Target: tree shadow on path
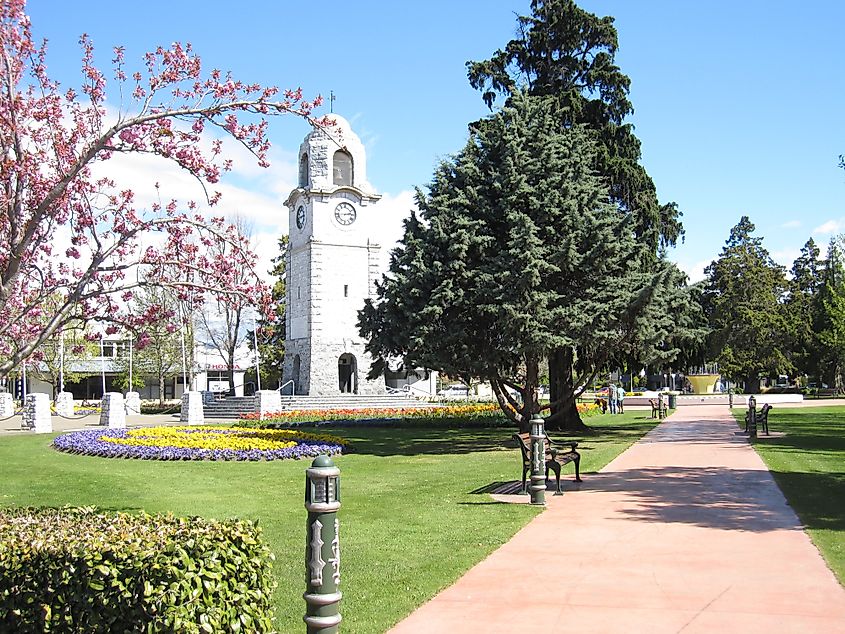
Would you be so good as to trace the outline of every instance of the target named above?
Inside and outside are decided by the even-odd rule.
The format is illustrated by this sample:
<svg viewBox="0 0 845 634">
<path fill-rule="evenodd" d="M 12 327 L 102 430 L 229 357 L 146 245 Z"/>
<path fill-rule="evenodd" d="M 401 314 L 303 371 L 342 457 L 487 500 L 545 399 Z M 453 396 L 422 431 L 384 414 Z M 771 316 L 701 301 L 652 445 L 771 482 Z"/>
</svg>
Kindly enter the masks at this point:
<svg viewBox="0 0 845 634">
<path fill-rule="evenodd" d="M 620 514 L 623 518 L 649 522 L 682 523 L 709 528 L 758 532 L 778 530 L 803 530 L 802 525 L 767 471 L 702 467 L 668 466 L 589 474 L 578 488 L 581 493 L 619 493 L 622 501 L 608 504 L 609 512 Z M 800 486 L 809 490 L 828 487 L 830 479 L 841 481 L 842 474 L 778 474 L 779 477 L 794 478 L 800 475 Z M 809 528 L 845 529 L 845 521 L 840 517 L 805 517 Z"/>
</svg>

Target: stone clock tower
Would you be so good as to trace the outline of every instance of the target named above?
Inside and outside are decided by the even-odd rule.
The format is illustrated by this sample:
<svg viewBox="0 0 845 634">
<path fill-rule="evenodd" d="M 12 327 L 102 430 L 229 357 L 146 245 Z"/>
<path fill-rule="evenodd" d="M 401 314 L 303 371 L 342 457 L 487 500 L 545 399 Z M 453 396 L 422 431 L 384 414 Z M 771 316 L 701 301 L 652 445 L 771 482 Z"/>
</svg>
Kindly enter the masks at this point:
<svg viewBox="0 0 845 634">
<path fill-rule="evenodd" d="M 377 204 L 380 198 L 366 180 L 366 157 L 363 145 L 344 118 L 331 114 L 335 125 L 324 128 L 315 127 L 300 146 L 298 187 L 292 191 L 285 203 L 289 210 L 289 246 L 287 254 L 286 335 L 283 381 L 293 380 L 296 394 L 331 395 L 343 393 L 380 394 L 385 392 L 383 377 L 373 382 L 366 379 L 372 359 L 364 352 L 365 341 L 358 335 L 357 314 L 367 298 L 375 295 L 375 281 L 380 277 L 380 245 L 372 238 L 379 223 Z"/>
</svg>

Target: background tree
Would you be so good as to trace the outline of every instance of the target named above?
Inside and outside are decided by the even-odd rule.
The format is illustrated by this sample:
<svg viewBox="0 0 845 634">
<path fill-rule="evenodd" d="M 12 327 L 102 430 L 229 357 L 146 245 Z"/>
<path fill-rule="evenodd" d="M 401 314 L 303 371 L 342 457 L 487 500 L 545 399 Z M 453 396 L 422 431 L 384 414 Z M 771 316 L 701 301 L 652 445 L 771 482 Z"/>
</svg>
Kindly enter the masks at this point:
<svg viewBox="0 0 845 634">
<path fill-rule="evenodd" d="M 277 239 L 280 252 L 272 261 L 273 265 L 269 272 L 275 279 L 271 290 L 272 306 L 273 310 L 264 316 L 258 324 L 257 333 L 261 375 L 261 384 L 265 389 L 281 385 L 286 335 L 285 325 L 286 265 L 286 255 L 288 247 L 289 236 L 285 235 Z M 249 331 L 247 335 L 247 343 L 250 349 L 254 354 L 255 342 L 253 332 Z M 245 380 L 255 380 L 255 372 L 252 368 L 245 374 Z"/>
<path fill-rule="evenodd" d="M 794 260 L 792 267 L 785 307 L 790 323 L 789 327 L 792 337 L 788 344 L 790 360 L 798 373 L 806 375 L 818 375 L 819 368 L 823 351 L 817 328 L 820 317 L 820 295 L 823 284 L 823 263 L 819 256 L 821 251 L 811 237 L 802 248 L 799 257 Z"/>
<path fill-rule="evenodd" d="M 216 310 L 207 309 L 196 311 L 199 338 L 202 343 L 216 351 L 227 366 L 229 385 L 229 395 L 235 395 L 235 374 L 237 362 L 240 357 L 239 353 L 247 343 L 247 331 L 245 322 L 252 299 L 245 295 L 230 297 L 217 297 Z M 236 217 L 234 225 L 244 244 L 252 243 L 252 227 L 241 217 Z M 224 258 L 235 254 L 230 244 L 219 242 L 211 246 L 217 257 Z M 237 286 L 249 286 L 251 272 L 247 270 L 233 273 L 233 280 Z"/>
<path fill-rule="evenodd" d="M 361 334 L 370 340 L 367 349 L 377 360 L 369 376 L 381 375 L 387 358 L 402 356 L 406 367 L 431 367 L 468 382 L 474 377 L 489 380 L 504 412 L 523 427 L 540 408 L 536 398 L 541 360 L 554 351 L 566 351 L 571 369 L 577 348 L 579 366 L 596 372 L 618 348 L 662 336 L 671 324 L 663 300 L 673 300 L 677 269 L 660 260 L 649 274 L 638 264 L 643 255 L 626 220 L 609 201 L 607 189 L 593 172 L 595 142 L 583 126 L 561 127 L 554 104 L 549 98 L 514 94 L 500 113 L 471 125 L 469 141 L 463 151 L 437 169 L 428 193 L 416 192 L 420 215 L 409 218 L 400 247 L 392 255 L 390 268 L 374 302 L 367 301 L 359 319 Z M 575 394 L 589 381 L 590 373 L 566 375 L 560 389 L 559 413 L 548 418 L 549 425 L 583 426 L 575 410 Z M 518 391 L 522 400 L 513 399 L 509 390 Z"/>
<path fill-rule="evenodd" d="M 708 357 L 717 361 L 723 374 L 733 381 L 743 380 L 748 391 L 759 391 L 759 376 L 791 372 L 795 369 L 786 352 L 786 343 L 791 337 L 791 324 L 782 301 L 788 288 L 784 268 L 774 262 L 762 244 L 762 238 L 752 236 L 755 228 L 747 216 L 743 216 L 733 229 L 719 257 L 705 269 L 706 281 L 703 302 L 712 330 L 708 340 Z"/>
<path fill-rule="evenodd" d="M 822 278 L 816 302 L 816 319 L 815 329 L 818 334 L 820 349 L 818 359 L 818 367 L 815 373 L 819 381 L 834 387 L 840 393 L 843 389 L 843 372 L 845 372 L 845 253 L 843 253 L 843 236 L 830 240 L 822 269 Z"/>
<path fill-rule="evenodd" d="M 176 293 L 170 289 L 151 286 L 145 288 L 135 296 L 132 309 L 135 323 L 137 327 L 134 333 L 132 362 L 133 366 L 133 387 L 144 387 L 143 376 L 155 377 L 158 386 L 159 404 L 164 404 L 166 391 L 165 386 L 167 380 L 179 376 L 182 370 L 182 359 L 181 336 L 186 334 L 186 349 L 193 349 L 193 341 L 190 333 L 180 333 L 180 310 Z M 129 387 L 129 357 L 125 355 L 116 360 L 117 370 L 120 376 L 118 386 L 125 389 Z"/>
<path fill-rule="evenodd" d="M 86 339 L 83 324 L 66 324 L 63 330 L 53 335 L 34 353 L 32 362 L 27 365 L 28 376 L 42 381 L 52 386 L 54 395 L 58 393 L 61 387 L 62 379 L 65 385 L 78 382 L 83 378 L 84 374 L 74 370 L 80 361 L 87 361 L 100 354 L 99 344 Z"/>
<path fill-rule="evenodd" d="M 141 72 L 126 72 L 122 47 L 114 48 L 111 80 L 95 66 L 92 42 L 82 35 L 82 83 L 79 89 L 61 87 L 47 75 L 46 44 L 34 44 L 23 0 L 4 0 L 0 5 L 0 181 L 0 359 L 0 378 L 17 366 L 63 325 L 76 321 L 113 320 L 124 314 L 120 300 L 140 285 L 177 286 L 198 298 L 210 288 L 219 302 L 229 297 L 252 297 L 259 305 L 267 300 L 266 290 L 253 272 L 255 259 L 238 233 L 219 218 L 207 219 L 193 202 L 182 208 L 173 200 L 139 210 L 132 189 L 109 178 L 93 176 L 94 169 L 121 154 L 150 154 L 180 166 L 205 186 L 215 184 L 232 163 L 224 155 L 222 139 L 228 137 L 245 146 L 263 166 L 267 164 L 266 116 L 290 113 L 307 116 L 317 102 L 303 102 L 301 93 L 244 83 L 215 69 L 203 76 L 200 60 L 188 45 L 176 44 L 146 54 Z M 195 250 L 190 259 L 183 257 L 188 240 L 205 247 L 227 243 L 227 250 Z M 191 284 L 167 274 L 172 269 L 193 271 Z M 48 297 L 60 297 L 56 310 L 46 315 L 41 306 Z M 215 205 L 220 193 L 206 192 L 206 203 Z M 151 272 L 145 277 L 135 276 L 138 266 Z M 250 272 L 248 285 L 241 282 L 243 271 Z M 116 110 L 105 108 L 110 93 Z"/>
</svg>

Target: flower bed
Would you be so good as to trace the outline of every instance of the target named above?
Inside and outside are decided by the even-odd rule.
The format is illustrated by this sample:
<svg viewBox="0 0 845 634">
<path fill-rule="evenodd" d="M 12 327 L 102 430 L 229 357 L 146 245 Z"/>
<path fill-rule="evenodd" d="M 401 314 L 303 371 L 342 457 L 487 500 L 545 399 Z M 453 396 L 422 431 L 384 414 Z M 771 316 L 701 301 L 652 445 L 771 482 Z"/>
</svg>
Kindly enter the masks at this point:
<svg viewBox="0 0 845 634">
<path fill-rule="evenodd" d="M 258 413 L 241 414 L 241 421 L 277 424 L 287 424 L 338 421 L 367 421 L 395 419 L 406 420 L 410 419 L 421 420 L 460 419 L 465 420 L 494 419 L 501 416 L 501 411 L 497 404 L 481 403 L 435 407 L 415 408 L 381 408 L 302 410 L 290 410 L 264 414 L 261 422 Z"/>
<path fill-rule="evenodd" d="M 166 460 L 268 460 L 308 458 L 323 454 L 340 454 L 348 445 L 345 440 L 335 436 L 287 430 L 270 430 L 224 427 L 192 426 L 167 427 L 160 426 L 129 429 L 85 430 L 60 435 L 52 443 L 57 450 L 70 453 L 108 457 Z"/>
<path fill-rule="evenodd" d="M 497 403 L 476 403 L 425 408 L 382 408 L 303 410 L 291 410 L 264 414 L 260 420 L 258 413 L 243 414 L 236 426 L 247 428 L 257 428 L 274 429 L 291 427 L 332 425 L 349 426 L 397 426 L 406 427 L 413 426 L 432 427 L 437 426 L 458 427 L 476 427 L 513 426 L 512 422 L 504 416 Z M 600 408 L 592 403 L 580 403 L 576 406 L 581 417 L 589 417 L 600 413 Z"/>
</svg>

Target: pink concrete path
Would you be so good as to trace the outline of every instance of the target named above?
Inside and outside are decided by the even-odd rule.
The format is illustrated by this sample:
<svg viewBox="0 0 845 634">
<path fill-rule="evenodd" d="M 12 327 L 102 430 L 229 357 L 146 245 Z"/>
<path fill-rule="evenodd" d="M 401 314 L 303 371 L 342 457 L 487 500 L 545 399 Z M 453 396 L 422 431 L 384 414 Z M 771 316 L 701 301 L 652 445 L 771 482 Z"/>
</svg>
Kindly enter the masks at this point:
<svg viewBox="0 0 845 634">
<path fill-rule="evenodd" d="M 397 633 L 469 633 L 576 632 L 585 634 L 646 632 L 825 633 L 845 633 L 845 592 L 823 561 L 759 457 L 738 431 L 725 405 L 683 407 L 599 473 L 586 475 L 580 488 L 569 479 L 565 496 L 548 497 L 548 508 L 497 551 L 390 631 Z"/>
</svg>

